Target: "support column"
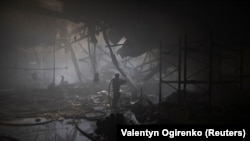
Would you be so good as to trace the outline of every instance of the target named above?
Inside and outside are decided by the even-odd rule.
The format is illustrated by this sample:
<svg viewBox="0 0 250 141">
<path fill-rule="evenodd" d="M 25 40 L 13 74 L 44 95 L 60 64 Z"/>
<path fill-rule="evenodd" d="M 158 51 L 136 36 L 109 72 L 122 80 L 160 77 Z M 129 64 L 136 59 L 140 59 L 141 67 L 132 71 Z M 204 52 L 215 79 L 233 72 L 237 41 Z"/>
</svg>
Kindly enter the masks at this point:
<svg viewBox="0 0 250 141">
<path fill-rule="evenodd" d="M 213 75 L 212 77 L 213 65 L 213 36 L 211 31 L 210 35 L 209 44 L 209 103 L 211 106 L 212 98 L 212 79 Z"/>
<path fill-rule="evenodd" d="M 162 41 L 160 40 L 159 55 L 159 104 L 161 102 L 162 94 L 162 53 L 161 55 L 162 51 Z"/>
<path fill-rule="evenodd" d="M 71 45 L 67 42 L 67 47 L 68 47 L 71 54 L 72 60 L 72 61 L 74 65 L 75 70 L 78 77 L 79 82 L 82 84 L 83 83 L 82 78 L 82 77 L 79 67 L 76 56 Z"/>
<path fill-rule="evenodd" d="M 53 87 L 55 87 L 55 43 L 53 46 Z"/>
<path fill-rule="evenodd" d="M 180 101 L 181 91 L 181 62 L 182 56 L 181 58 L 182 53 L 181 46 L 181 34 L 179 37 L 179 46 L 178 50 L 179 48 L 178 57 L 178 101 Z"/>
<path fill-rule="evenodd" d="M 187 47 L 188 49 L 187 44 L 187 35 L 185 35 L 184 40 L 184 100 L 186 100 L 186 93 L 187 79 Z"/>
<path fill-rule="evenodd" d="M 243 45 L 240 49 L 240 89 L 242 93 L 243 87 Z"/>
</svg>

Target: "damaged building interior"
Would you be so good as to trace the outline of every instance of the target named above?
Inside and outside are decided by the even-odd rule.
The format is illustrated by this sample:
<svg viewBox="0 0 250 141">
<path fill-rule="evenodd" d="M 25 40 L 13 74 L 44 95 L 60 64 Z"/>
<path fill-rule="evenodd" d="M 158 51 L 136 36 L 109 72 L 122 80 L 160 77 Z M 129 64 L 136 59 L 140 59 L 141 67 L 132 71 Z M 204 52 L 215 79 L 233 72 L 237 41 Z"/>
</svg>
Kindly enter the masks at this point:
<svg viewBox="0 0 250 141">
<path fill-rule="evenodd" d="M 135 1 L 85 0 L 13 0 L 1 2 L 0 45 L 0 140 L 9 141 L 36 141 L 41 140 L 52 141 L 111 141 L 115 140 L 115 129 L 117 124 L 141 125 L 150 124 L 249 124 L 249 103 L 250 69 L 249 58 L 250 52 L 249 1 L 223 1 L 205 2 L 136 0 Z M 126 80 L 120 87 L 120 81 L 115 81 L 115 74 L 120 74 L 120 80 Z M 113 104 L 115 94 L 120 94 L 117 105 Z M 116 86 L 120 92 L 115 91 Z"/>
</svg>

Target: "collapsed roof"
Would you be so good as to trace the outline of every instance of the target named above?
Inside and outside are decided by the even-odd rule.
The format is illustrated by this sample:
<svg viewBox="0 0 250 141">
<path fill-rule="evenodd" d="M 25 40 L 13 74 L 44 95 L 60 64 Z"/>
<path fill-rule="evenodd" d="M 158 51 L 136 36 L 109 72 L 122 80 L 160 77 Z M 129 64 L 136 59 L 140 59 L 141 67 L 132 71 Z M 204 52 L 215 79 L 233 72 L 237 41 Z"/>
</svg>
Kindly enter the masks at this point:
<svg viewBox="0 0 250 141">
<path fill-rule="evenodd" d="M 69 20 L 75 23 L 84 23 L 93 33 L 92 42 L 99 42 L 94 39 L 94 35 L 98 33 L 98 29 L 102 23 L 112 28 L 108 31 L 109 40 L 116 45 L 123 36 L 127 39 L 124 46 L 117 52 L 123 57 L 130 56 L 134 57 L 139 55 L 152 48 L 157 47 L 160 39 L 166 39 L 170 42 L 176 39 L 179 34 L 183 33 L 194 34 L 198 32 L 206 33 L 207 31 L 212 29 L 227 36 L 232 36 L 241 38 L 242 30 L 246 31 L 245 27 L 248 23 L 247 17 L 249 17 L 248 6 L 250 2 L 235 3 L 237 2 L 216 2 L 212 3 L 204 2 L 179 2 L 169 1 L 165 2 L 141 1 L 119 1 L 77 0 L 45 0 L 13 0 L 10 2 L 4 2 L 1 14 L 1 47 L 7 48 L 20 46 L 25 47 L 31 47 L 37 44 L 44 43 L 53 44 L 58 30 L 64 20 Z"/>
</svg>

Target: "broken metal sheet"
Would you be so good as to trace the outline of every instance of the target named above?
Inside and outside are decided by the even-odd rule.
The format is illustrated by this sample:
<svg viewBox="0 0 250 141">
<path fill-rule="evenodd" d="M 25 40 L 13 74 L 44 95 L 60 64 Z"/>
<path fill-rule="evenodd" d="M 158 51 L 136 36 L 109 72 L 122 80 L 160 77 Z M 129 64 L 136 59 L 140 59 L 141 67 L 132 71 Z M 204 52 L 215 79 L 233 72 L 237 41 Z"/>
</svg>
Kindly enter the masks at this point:
<svg viewBox="0 0 250 141">
<path fill-rule="evenodd" d="M 53 119 L 49 119 L 44 117 L 38 117 L 34 118 L 26 118 L 12 119 L 4 120 L 0 120 L 0 124 L 4 125 L 17 126 L 28 126 L 32 125 L 45 124 L 53 121 L 51 120 Z"/>
</svg>

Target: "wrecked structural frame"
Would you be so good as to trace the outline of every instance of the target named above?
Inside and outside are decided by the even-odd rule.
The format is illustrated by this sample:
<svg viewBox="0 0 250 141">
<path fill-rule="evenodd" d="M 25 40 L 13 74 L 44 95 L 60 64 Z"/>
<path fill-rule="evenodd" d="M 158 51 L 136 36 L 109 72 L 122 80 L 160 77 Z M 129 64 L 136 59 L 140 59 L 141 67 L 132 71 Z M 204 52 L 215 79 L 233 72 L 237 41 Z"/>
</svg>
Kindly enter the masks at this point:
<svg viewBox="0 0 250 141">
<path fill-rule="evenodd" d="M 188 42 L 186 34 L 184 37 L 184 41 L 182 41 L 182 36 L 179 36 L 179 43 L 171 47 L 170 51 L 165 51 L 162 46 L 162 41 L 160 41 L 159 54 L 159 101 L 160 103 L 163 99 L 167 99 L 169 97 L 162 98 L 162 85 L 167 84 L 178 92 L 178 101 L 180 101 L 181 94 L 183 94 L 183 100 L 186 101 L 187 89 L 187 85 L 193 85 L 202 90 L 208 93 L 208 103 L 211 104 L 212 102 L 213 85 L 218 84 L 238 84 L 241 91 L 242 91 L 243 87 L 243 45 L 241 44 L 239 48 L 235 48 L 218 43 L 214 41 L 212 32 L 210 33 L 209 40 L 203 40 L 192 42 Z M 215 62 L 214 58 L 218 57 L 220 65 L 225 62 L 221 59 L 228 59 L 236 61 L 236 66 L 230 66 L 236 70 L 233 76 L 237 76 L 233 79 L 221 80 L 221 78 L 214 80 L 214 70 Z M 208 59 L 208 63 L 202 61 L 202 60 L 189 55 L 191 51 L 192 53 L 198 54 L 201 52 L 195 52 L 190 46 L 196 43 L 201 44 L 195 48 L 199 48 L 207 44 L 209 48 Z M 188 59 L 191 59 L 207 66 L 199 69 L 194 73 L 187 77 L 188 67 L 189 69 L 188 63 Z M 208 69 L 208 79 L 203 81 L 191 80 L 189 79 L 196 76 L 202 72 L 204 72 Z M 167 62 L 171 65 L 177 67 L 173 71 L 168 73 L 163 76 L 163 62 Z M 228 57 L 226 58 L 221 54 L 225 51 L 233 51 L 237 57 Z M 163 80 L 171 75 L 175 72 L 179 73 L 177 80 Z M 172 55 L 178 60 L 178 64 L 175 64 L 169 60 L 162 57 Z M 204 84 L 207 86 L 207 90 L 197 85 L 200 84 Z M 173 54 L 173 51 L 178 49 L 178 54 L 176 55 Z M 177 83 L 177 88 L 172 85 Z M 220 67 L 219 65 L 220 70 L 219 73 L 222 73 Z M 214 48 L 217 47 L 217 50 Z M 229 78 L 232 76 L 228 76 Z"/>
</svg>

